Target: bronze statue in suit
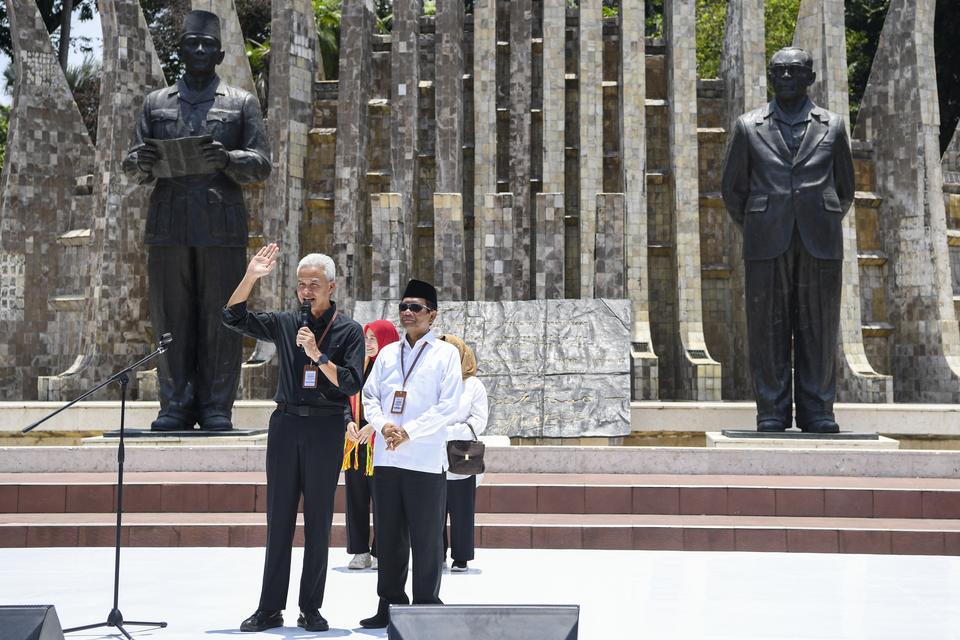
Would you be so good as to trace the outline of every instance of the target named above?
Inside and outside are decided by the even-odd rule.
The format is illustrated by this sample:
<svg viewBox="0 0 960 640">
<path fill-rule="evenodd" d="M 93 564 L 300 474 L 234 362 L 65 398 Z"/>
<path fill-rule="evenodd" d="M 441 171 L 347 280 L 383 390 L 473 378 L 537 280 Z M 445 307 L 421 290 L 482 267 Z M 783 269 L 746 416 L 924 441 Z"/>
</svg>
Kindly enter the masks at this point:
<svg viewBox="0 0 960 640">
<path fill-rule="evenodd" d="M 838 433 L 833 410 L 836 388 L 836 357 L 839 322 L 843 249 L 841 221 L 854 200 L 854 167 L 844 119 L 815 105 L 806 94 L 816 76 L 810 55 L 801 49 L 787 48 L 778 51 L 769 62 L 768 77 L 776 98 L 763 107 L 742 115 L 736 122 L 723 170 L 722 191 L 726 208 L 743 233 L 749 358 L 756 396 L 758 430 L 774 432 L 791 428 L 793 398 L 796 405 L 796 425 L 805 432 Z"/>
<path fill-rule="evenodd" d="M 149 93 L 146 97 L 134 136 L 134 146 L 123 163 L 125 172 L 142 183 L 155 183 L 148 211 L 145 239 L 148 249 L 148 273 L 151 322 L 156 333 L 172 332 L 174 340 L 158 367 L 161 410 L 151 429 L 159 431 L 190 430 L 198 422 L 203 430 L 216 431 L 232 429 L 232 408 L 238 387 L 242 355 L 241 337 L 221 325 L 221 309 L 246 269 L 247 214 L 240 185 L 265 180 L 271 171 L 267 140 L 259 102 L 251 93 L 223 84 L 214 69 L 225 58 L 221 46 L 219 17 L 206 11 L 190 11 L 186 16 L 178 50 L 186 72 L 175 85 Z M 153 139 L 167 140 L 203 136 L 202 158 L 192 159 L 184 173 L 176 175 L 154 175 L 161 153 Z"/>
</svg>

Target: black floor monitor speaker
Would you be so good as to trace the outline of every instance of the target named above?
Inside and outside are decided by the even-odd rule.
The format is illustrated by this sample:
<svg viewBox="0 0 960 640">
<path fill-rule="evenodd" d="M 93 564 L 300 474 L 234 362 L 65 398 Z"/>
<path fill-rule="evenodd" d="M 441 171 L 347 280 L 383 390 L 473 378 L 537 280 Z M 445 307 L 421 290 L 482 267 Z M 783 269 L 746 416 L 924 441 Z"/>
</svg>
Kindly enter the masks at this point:
<svg viewBox="0 0 960 640">
<path fill-rule="evenodd" d="M 579 605 L 391 605 L 388 632 L 388 640 L 578 640 Z"/>
<path fill-rule="evenodd" d="M 0 606 L 0 639 L 5 640 L 63 640 L 64 636 L 54 605 L 26 605 L 24 606 Z"/>
</svg>

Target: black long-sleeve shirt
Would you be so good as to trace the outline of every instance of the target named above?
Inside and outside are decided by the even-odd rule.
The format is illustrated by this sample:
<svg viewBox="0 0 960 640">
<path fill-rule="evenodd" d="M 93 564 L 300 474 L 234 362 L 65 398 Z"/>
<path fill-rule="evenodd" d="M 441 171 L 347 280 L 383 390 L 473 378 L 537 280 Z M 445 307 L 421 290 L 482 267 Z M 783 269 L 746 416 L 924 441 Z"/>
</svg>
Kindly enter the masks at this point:
<svg viewBox="0 0 960 640">
<path fill-rule="evenodd" d="M 296 335 L 300 328 L 299 313 L 294 311 L 272 312 L 248 311 L 246 301 L 223 309 L 222 321 L 227 327 L 244 335 L 274 343 L 277 347 L 279 362 L 278 386 L 274 399 L 277 402 L 329 410 L 329 415 L 345 415 L 349 413 L 348 397 L 360 391 L 363 381 L 364 339 L 361 326 L 343 313 L 338 313 L 333 325 L 318 348 L 337 366 L 339 387 L 334 386 L 321 371 L 317 373 L 317 388 L 303 389 L 303 374 L 305 365 L 312 364 L 310 359 L 296 343 Z M 310 326 L 316 340 L 323 334 L 336 309 L 335 303 L 331 301 L 331 308 L 318 318 L 311 318 Z"/>
</svg>

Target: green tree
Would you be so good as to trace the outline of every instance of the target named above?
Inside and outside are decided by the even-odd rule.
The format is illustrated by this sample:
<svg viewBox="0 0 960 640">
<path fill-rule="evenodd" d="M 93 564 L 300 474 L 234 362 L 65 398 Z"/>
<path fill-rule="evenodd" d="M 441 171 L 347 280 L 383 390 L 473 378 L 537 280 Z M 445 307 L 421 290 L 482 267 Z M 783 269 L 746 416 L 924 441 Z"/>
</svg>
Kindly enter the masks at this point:
<svg viewBox="0 0 960 640">
<path fill-rule="evenodd" d="M 63 0 L 35 0 L 48 33 L 52 34 L 59 30 L 63 16 Z M 12 44 L 9 19 L 5 3 L 0 2 L 0 50 L 12 59 Z M 83 21 L 92 19 L 96 6 L 96 0 L 73 0 L 72 12 Z M 90 44 L 84 39 L 72 38 L 72 43 L 80 45 L 81 50 L 85 52 L 91 50 Z"/>
<path fill-rule="evenodd" d="M 8 126 L 10 110 L 9 106 L 0 105 L 0 171 L 2 171 L 4 161 L 7 142 L 8 130 Z"/>
</svg>

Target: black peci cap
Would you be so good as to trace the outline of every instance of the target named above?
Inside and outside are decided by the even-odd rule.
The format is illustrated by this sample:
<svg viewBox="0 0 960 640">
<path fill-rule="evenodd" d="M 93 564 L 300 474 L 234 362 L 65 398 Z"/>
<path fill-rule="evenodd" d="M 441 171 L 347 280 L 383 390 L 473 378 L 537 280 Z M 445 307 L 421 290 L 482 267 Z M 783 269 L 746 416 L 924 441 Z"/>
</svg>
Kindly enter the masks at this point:
<svg viewBox="0 0 960 640">
<path fill-rule="evenodd" d="M 438 309 L 438 300 L 436 287 L 426 282 L 414 279 L 411 279 L 408 283 L 402 297 L 406 298 L 410 297 L 415 298 L 421 298 L 427 301 L 428 305 L 434 309 Z"/>
<path fill-rule="evenodd" d="M 197 10 L 192 10 L 186 14 L 184 19 L 182 35 L 196 34 L 210 36 L 216 38 L 218 42 L 222 42 L 221 35 L 220 18 L 215 14 L 207 11 Z"/>
</svg>

